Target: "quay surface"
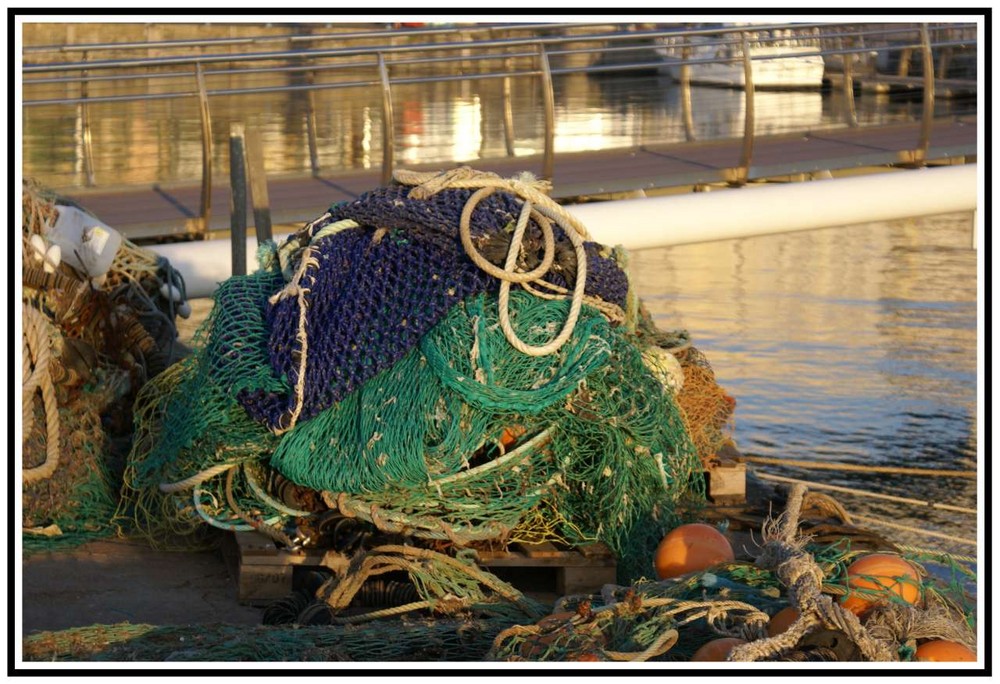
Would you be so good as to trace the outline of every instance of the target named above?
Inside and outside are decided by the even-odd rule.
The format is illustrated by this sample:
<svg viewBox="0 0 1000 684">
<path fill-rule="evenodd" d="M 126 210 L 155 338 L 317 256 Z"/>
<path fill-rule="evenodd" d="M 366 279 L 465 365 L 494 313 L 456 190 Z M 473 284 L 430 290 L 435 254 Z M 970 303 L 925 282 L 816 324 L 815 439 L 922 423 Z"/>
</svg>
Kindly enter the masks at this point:
<svg viewBox="0 0 1000 684">
<path fill-rule="evenodd" d="M 553 198 L 561 200 L 582 196 L 718 183 L 731 181 L 740 164 L 743 140 L 737 139 L 657 145 L 614 150 L 556 154 L 554 166 Z M 921 135 L 920 122 L 828 130 L 756 138 L 746 179 L 753 180 L 817 172 L 916 163 Z M 201 181 L 180 184 L 70 190 L 63 193 L 133 240 L 188 233 L 199 220 Z M 268 191 L 272 221 L 277 224 L 305 222 L 321 214 L 332 203 L 352 199 L 381 183 L 381 170 L 377 167 L 368 170 L 268 178 Z M 951 121 L 935 121 L 924 160 L 957 163 L 968 161 L 977 154 L 977 117 L 960 115 Z M 541 173 L 542 155 L 466 162 L 471 166 L 508 176 L 523 171 Z M 212 188 L 209 230 L 229 229 L 230 188 L 220 180 Z M 407 168 L 440 169 L 449 165 L 408 166 Z"/>
</svg>

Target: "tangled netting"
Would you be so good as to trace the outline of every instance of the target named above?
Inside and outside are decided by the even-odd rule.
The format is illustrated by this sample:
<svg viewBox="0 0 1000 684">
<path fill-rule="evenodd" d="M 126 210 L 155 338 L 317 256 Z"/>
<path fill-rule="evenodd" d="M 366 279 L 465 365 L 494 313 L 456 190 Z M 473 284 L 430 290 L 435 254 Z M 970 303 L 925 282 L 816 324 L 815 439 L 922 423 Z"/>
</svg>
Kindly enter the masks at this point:
<svg viewBox="0 0 1000 684">
<path fill-rule="evenodd" d="M 275 377 L 283 377 L 293 387 L 304 373 L 304 396 L 261 389 L 247 392 L 239 398 L 250 415 L 277 432 L 290 428 L 296 418 L 304 420 L 340 400 L 401 359 L 454 305 L 473 294 L 496 290 L 500 283 L 467 258 L 458 234 L 461 215 L 473 192 L 469 189 L 445 189 L 425 199 L 412 199 L 406 186 L 393 186 L 364 193 L 358 200 L 337 206 L 293 239 L 311 244 L 300 286 L 305 296 L 277 296 L 268 310 L 270 366 Z M 512 230 L 520 213 L 516 198 L 508 193 L 494 193 L 482 200 L 469 217 L 470 236 L 481 252 L 507 254 Z M 610 256 L 603 256 L 600 244 L 586 244 L 589 273 L 587 293 L 624 308 L 628 287 L 626 276 Z M 520 258 L 528 271 L 542 261 L 541 229 L 535 219 L 528 219 Z M 569 240 L 557 226 L 553 229 L 556 254 L 566 253 Z M 551 283 L 566 288 L 565 267 L 552 271 Z M 308 334 L 308 351 L 303 348 L 303 330 L 321 329 L 323 334 Z M 339 223 L 341 229 L 317 239 L 324 230 Z M 300 360 L 307 353 L 311 361 L 302 370 Z M 348 220 L 356 227 L 343 227 Z"/>
<path fill-rule="evenodd" d="M 852 548 L 849 535 L 822 545 L 800 534 L 808 504 L 801 490 L 792 492 L 785 514 L 764 524 L 762 545 L 755 560 L 733 560 L 663 581 L 641 580 L 625 585 L 606 584 L 598 593 L 563 596 L 550 610 L 466 559 L 408 546 L 381 546 L 349 557 L 331 552 L 323 563 L 331 574 L 308 598 L 264 611 L 274 619 L 268 626 L 254 628 L 222 624 L 196 626 L 100 625 L 30 635 L 22 641 L 25 660 L 212 661 L 315 660 L 380 662 L 403 661 L 614 661 L 687 662 L 707 643 L 725 637 L 739 639 L 727 660 L 782 662 L 912 661 L 918 644 L 943 638 L 976 649 L 974 603 L 960 585 L 929 569 L 933 563 L 974 579 L 974 573 L 956 559 L 943 554 L 901 553 L 919 572 L 919 599 L 910 605 L 894 591 L 868 590 L 872 607 L 859 618 L 839 606 L 849 589 L 845 570 L 863 551 Z M 772 617 L 792 606 L 800 615 L 784 632 L 770 631 Z M 387 608 L 371 608 L 377 595 L 389 599 Z M 409 584 L 380 580 L 401 575 Z M 366 608 L 355 607 L 360 596 Z"/>
<path fill-rule="evenodd" d="M 960 584 L 927 571 L 921 561 L 941 564 L 961 573 L 971 572 L 955 559 L 942 555 L 901 554 L 919 570 L 919 599 L 911 605 L 893 590 L 862 590 L 873 604 L 860 618 L 840 606 L 840 599 L 849 592 L 845 568 L 865 551 L 852 550 L 846 537 L 831 545 L 817 545 L 798 533 L 804 489 L 792 492 L 786 514 L 765 524 L 763 546 L 756 560 L 725 562 L 669 580 L 636 582 L 628 586 L 606 585 L 599 594 L 562 597 L 551 614 L 532 624 L 516 625 L 499 634 L 488 658 L 498 660 L 689 661 L 703 645 L 720 638 L 740 639 L 725 659 L 732 661 L 911 661 L 918 643 L 942 638 L 975 649 L 975 604 Z M 791 605 L 799 615 L 784 632 L 769 629 L 772 616 Z"/>
<path fill-rule="evenodd" d="M 22 361 L 22 458 L 23 546 L 28 551 L 72 545 L 114 532 L 110 521 L 114 513 L 131 426 L 130 405 L 136 390 L 150 377 L 165 369 L 175 336 L 173 301 L 164 302 L 158 291 L 172 272 L 166 263 L 124 239 L 106 273 L 97 278 L 79 272 L 60 258 L 47 236 L 58 215 L 58 197 L 37 184 L 26 180 L 22 189 Z"/>
<path fill-rule="evenodd" d="M 677 518 L 680 501 L 703 502 L 704 484 L 689 425 L 675 398 L 682 370 L 662 343 L 646 333 L 656 327 L 639 316 L 638 298 L 629 288 L 624 252 L 593 243 L 582 226 L 543 193 L 544 184 L 460 169 L 440 175 L 409 177 L 334 208 L 280 245 L 261 245 L 259 271 L 222 282 L 209 318 L 195 336 L 195 353 L 147 385 L 135 403 L 136 433 L 120 515 L 154 540 L 190 535 L 205 524 L 228 530 L 258 530 L 290 546 L 304 517 L 331 510 L 369 522 L 381 531 L 464 547 L 478 543 L 555 540 L 570 545 L 602 540 L 618 555 L 623 579 L 650 574 L 651 550 Z M 267 487 L 275 475 L 312 494 L 307 502 L 283 500 Z M 650 348 L 670 358 L 673 381 L 650 363 Z"/>
<path fill-rule="evenodd" d="M 244 662 L 289 661 L 312 662 L 458 662 L 481 661 L 499 632 L 516 623 L 506 616 L 485 616 L 469 618 L 401 618 L 396 620 L 353 625 L 304 627 L 299 625 L 259 626 L 216 624 L 181 626 L 159 626 L 144 624 L 97 625 L 31 635 L 23 641 L 23 656 L 26 661 L 78 661 L 157 662 L 172 661 L 207 662 Z"/>
</svg>

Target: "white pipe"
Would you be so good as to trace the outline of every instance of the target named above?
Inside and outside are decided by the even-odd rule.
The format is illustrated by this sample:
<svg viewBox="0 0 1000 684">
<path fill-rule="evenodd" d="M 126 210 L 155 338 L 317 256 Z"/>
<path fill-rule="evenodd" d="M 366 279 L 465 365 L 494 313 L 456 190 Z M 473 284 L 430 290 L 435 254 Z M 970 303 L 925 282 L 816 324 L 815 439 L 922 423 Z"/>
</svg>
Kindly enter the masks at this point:
<svg viewBox="0 0 1000 684">
<path fill-rule="evenodd" d="M 568 205 L 567 209 L 585 224 L 595 241 L 632 250 L 890 220 L 972 210 L 977 208 L 977 164 L 964 165 L 890 172 L 846 178 L 755 186 L 702 193 Z M 211 296 L 219 282 L 231 276 L 231 247 L 228 239 L 158 245 L 149 248 L 166 258 L 184 275 L 188 298 Z M 256 269 L 256 238 L 247 238 L 247 273 Z M 287 236 L 276 235 L 279 242 Z"/>
<path fill-rule="evenodd" d="M 612 245 L 619 244 L 632 250 L 891 220 L 973 210 L 977 209 L 977 164 L 889 172 L 836 179 L 753 186 L 702 193 L 591 203 L 567 207 L 587 227 L 596 242 Z"/>
</svg>

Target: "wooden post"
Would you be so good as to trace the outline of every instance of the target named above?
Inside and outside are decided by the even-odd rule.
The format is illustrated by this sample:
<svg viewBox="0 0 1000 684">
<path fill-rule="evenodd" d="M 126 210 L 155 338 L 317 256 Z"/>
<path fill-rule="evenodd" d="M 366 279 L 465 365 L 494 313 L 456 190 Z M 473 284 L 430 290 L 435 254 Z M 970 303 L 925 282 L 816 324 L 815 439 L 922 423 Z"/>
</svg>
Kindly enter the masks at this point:
<svg viewBox="0 0 1000 684">
<path fill-rule="evenodd" d="M 258 245 L 272 238 L 272 227 L 262 141 L 258 129 L 252 127 L 246 131 L 246 154 L 256 236 Z"/>
<path fill-rule="evenodd" d="M 742 152 L 735 185 L 743 185 L 747 182 L 749 175 L 749 168 L 752 158 L 754 142 L 755 116 L 753 75 L 749 41 L 747 32 L 740 31 L 745 81 L 744 93 L 745 97 L 745 121 Z"/>
<path fill-rule="evenodd" d="M 932 51 L 929 35 L 928 25 L 925 23 L 920 26 L 920 31 L 923 53 L 922 58 L 924 87 L 923 98 L 923 107 L 920 132 L 920 138 L 916 155 L 916 162 L 921 166 L 925 164 L 929 147 L 934 115 L 935 93 L 935 76 Z"/>
<path fill-rule="evenodd" d="M 247 192 L 246 175 L 246 162 L 244 132 L 244 126 L 240 123 L 232 123 L 230 130 L 230 183 L 231 193 L 230 216 L 232 265 L 232 275 L 246 275 Z"/>
<path fill-rule="evenodd" d="M 904 77 L 908 76 L 910 62 L 912 54 L 912 47 L 907 47 L 902 50 L 900 57 L 900 60 L 898 68 L 898 74 L 900 77 Z"/>
<path fill-rule="evenodd" d="M 79 105 L 80 111 L 83 161 L 86 186 L 92 188 L 95 184 L 95 179 L 92 144 L 92 133 L 89 112 L 89 107 L 85 101 Z M 81 99 L 86 99 L 88 95 L 88 70 L 81 70 L 81 76 L 85 79 L 81 81 Z M 82 61 L 86 62 L 88 54 L 85 50 L 82 54 Z"/>
<path fill-rule="evenodd" d="M 684 124 L 685 133 L 685 137 L 688 142 L 695 141 L 691 92 L 690 73 L 690 66 L 687 62 L 691 55 L 691 49 L 690 45 L 686 43 L 682 49 L 682 55 L 683 63 L 680 68 L 680 82 L 681 94 L 682 116 Z M 682 38 L 687 43 L 688 37 Z"/>
<path fill-rule="evenodd" d="M 847 125 L 852 128 L 858 126 L 854 93 L 853 68 L 853 54 L 842 53 L 843 73 L 843 93 L 845 105 L 845 117 Z M 844 44 L 843 39 L 838 39 L 838 45 L 842 48 Z"/>
<path fill-rule="evenodd" d="M 504 134 L 506 150 L 507 155 L 511 157 L 515 156 L 513 125 L 513 120 L 511 94 L 511 80 L 509 76 L 503 77 L 503 116 Z M 505 71 L 512 71 L 512 60 L 508 58 L 504 63 Z"/>
<path fill-rule="evenodd" d="M 311 88 L 307 91 L 307 107 L 306 118 L 307 138 L 310 160 L 311 173 L 313 177 L 318 177 L 320 170 L 318 156 L 317 129 L 315 110 L 315 101 L 314 92 L 311 87 L 314 83 L 314 79 L 315 75 L 313 71 L 306 72 L 307 85 Z M 251 179 L 254 177 L 251 171 Z"/>
<path fill-rule="evenodd" d="M 387 67 L 382 53 L 377 53 L 378 67 L 382 88 L 382 114 L 383 152 L 381 183 L 387 186 L 392 179 L 394 163 L 394 124 L 390 85 Z"/>
<path fill-rule="evenodd" d="M 201 64 L 197 61 L 195 73 L 198 91 L 202 128 L 202 176 L 200 226 L 201 239 L 207 238 L 211 214 L 212 162 L 212 134 L 210 112 L 208 98 Z"/>
<path fill-rule="evenodd" d="M 548 56 L 543 43 L 538 43 L 538 49 L 541 72 L 545 122 L 543 163 L 542 178 L 551 181 L 554 174 L 554 92 Z"/>
</svg>

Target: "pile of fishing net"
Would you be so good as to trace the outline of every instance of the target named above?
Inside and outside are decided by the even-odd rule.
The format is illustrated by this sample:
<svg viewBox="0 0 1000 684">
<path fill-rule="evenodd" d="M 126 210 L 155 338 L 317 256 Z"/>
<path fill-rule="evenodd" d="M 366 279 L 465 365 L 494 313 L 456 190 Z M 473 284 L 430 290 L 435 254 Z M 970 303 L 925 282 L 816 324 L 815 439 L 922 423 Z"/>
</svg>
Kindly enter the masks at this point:
<svg viewBox="0 0 1000 684">
<path fill-rule="evenodd" d="M 101 625 L 32 635 L 22 641 L 25 660 L 204 660 L 473 661 L 519 661 L 706 662 L 726 660 L 779 662 L 914 661 L 930 645 L 947 642 L 952 652 L 975 653 L 975 602 L 965 589 L 974 574 L 958 559 L 941 554 L 905 551 L 860 530 L 844 532 L 834 543 L 821 542 L 803 533 L 823 522 L 815 517 L 814 494 L 797 485 L 789 495 L 784 515 L 767 521 L 756 557 L 721 562 L 668 579 L 605 585 L 599 593 L 563 596 L 551 611 L 464 559 L 412 547 L 380 547 L 350 558 L 337 558 L 329 565 L 350 564 L 349 582 L 321 582 L 312 612 L 323 620 L 287 620 L 252 629 L 223 624 L 191 626 Z M 369 578 L 383 575 L 388 570 L 408 572 L 416 588 L 411 602 L 377 611 L 350 609 Z M 873 552 L 889 552 L 908 562 L 916 574 L 898 579 L 911 584 L 902 590 L 894 578 L 851 575 L 850 567 Z M 849 611 L 846 597 L 865 602 L 863 609 Z"/>
<path fill-rule="evenodd" d="M 22 189 L 22 414 L 23 436 L 21 457 L 24 547 L 27 551 L 76 543 L 110 533 L 132 430 L 130 406 L 136 393 L 149 378 L 166 368 L 176 333 L 174 321 L 183 297 L 164 297 L 160 290 L 168 285 L 181 294 L 184 283 L 165 261 L 124 239 L 114 248 L 108 242 L 111 231 L 90 216 L 87 239 L 69 246 L 53 231 L 62 213 L 79 212 L 77 208 L 57 203 L 57 197 L 36 184 L 26 181 Z M 98 275 L 84 269 L 86 251 L 99 242 L 109 262 Z"/>
<path fill-rule="evenodd" d="M 625 252 L 593 242 L 582 225 L 545 194 L 546 184 L 530 178 L 507 179 L 463 168 L 439 174 L 397 173 L 395 183 L 335 206 L 280 245 L 261 244 L 259 271 L 221 283 L 211 314 L 195 336 L 195 352 L 146 385 L 135 402 L 136 431 L 119 518 L 158 545 L 204 542 L 207 530 L 258 530 L 289 550 L 313 543 L 345 517 L 362 522 L 375 532 L 451 553 L 467 548 L 548 541 L 571 546 L 600 540 L 616 553 L 621 582 L 649 574 L 651 550 L 686 508 L 704 501 L 703 463 L 723 441 L 733 402 L 715 384 L 710 367 L 684 334 L 658 331 L 630 283 Z M 688 371 L 694 379 L 686 397 L 689 413 L 681 405 Z"/>
<path fill-rule="evenodd" d="M 966 589 L 974 573 L 953 556 L 923 552 L 904 552 L 885 542 L 873 550 L 890 551 L 889 558 L 904 559 L 916 573 L 912 576 L 854 575 L 854 561 L 872 557 L 872 546 L 852 547 L 850 536 L 822 545 L 801 532 L 805 488 L 795 486 L 784 515 L 764 525 L 762 546 L 753 560 L 724 562 L 661 581 L 642 580 L 629 586 L 606 585 L 598 595 L 563 597 L 550 615 L 533 624 L 515 626 L 499 634 L 488 657 L 495 660 L 618 661 L 708 662 L 713 661 L 910 661 L 923 658 L 919 649 L 929 642 L 942 642 L 975 659 L 975 602 Z M 950 572 L 950 577 L 926 571 L 931 563 Z M 857 604 L 849 609 L 848 597 Z"/>
</svg>

